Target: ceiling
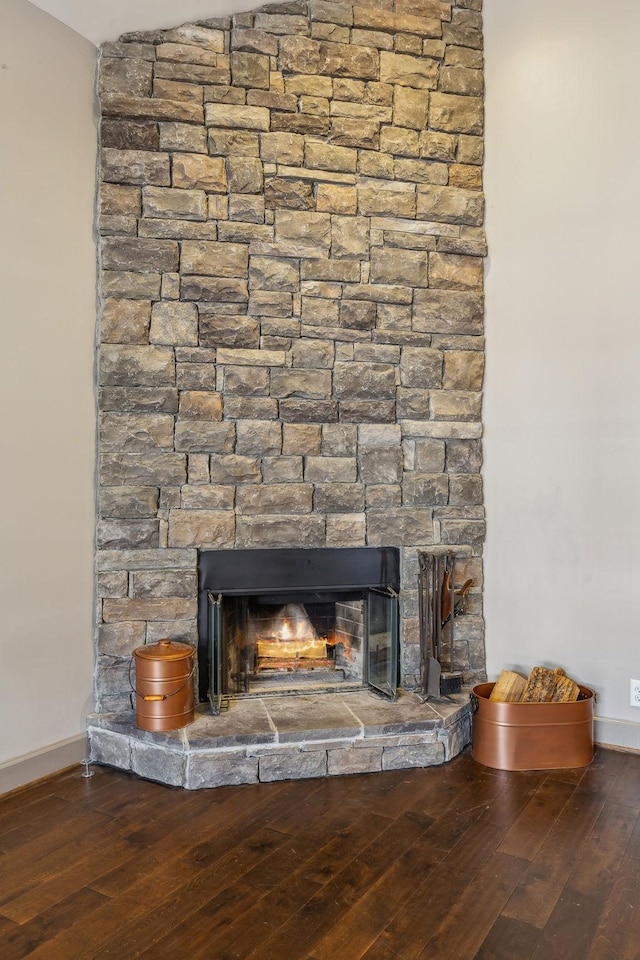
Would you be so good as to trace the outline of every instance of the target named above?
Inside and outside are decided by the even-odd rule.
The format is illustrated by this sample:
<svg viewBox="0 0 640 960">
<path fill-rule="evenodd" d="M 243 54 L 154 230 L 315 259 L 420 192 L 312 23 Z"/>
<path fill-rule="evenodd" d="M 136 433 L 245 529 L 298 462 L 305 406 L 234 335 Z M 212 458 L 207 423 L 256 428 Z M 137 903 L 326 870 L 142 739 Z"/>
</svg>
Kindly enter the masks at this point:
<svg viewBox="0 0 640 960">
<path fill-rule="evenodd" d="M 179 0 L 98 0 L 30 0 L 33 4 L 62 22 L 97 45 L 104 41 L 115 40 L 124 32 L 170 27 L 195 20 L 223 16 L 261 6 L 261 0 Z"/>
</svg>

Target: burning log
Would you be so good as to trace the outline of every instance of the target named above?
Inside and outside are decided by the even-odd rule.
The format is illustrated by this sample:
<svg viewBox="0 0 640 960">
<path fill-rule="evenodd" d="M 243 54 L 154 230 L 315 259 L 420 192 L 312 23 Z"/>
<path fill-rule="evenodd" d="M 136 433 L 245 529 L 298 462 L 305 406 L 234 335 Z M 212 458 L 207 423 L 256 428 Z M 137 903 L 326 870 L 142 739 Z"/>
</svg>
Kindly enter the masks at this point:
<svg viewBox="0 0 640 960">
<path fill-rule="evenodd" d="M 307 659 L 327 659 L 327 645 L 325 641 L 320 639 L 296 640 L 285 640 L 260 638 L 257 643 L 257 654 L 259 659 L 275 659 L 284 660 Z"/>
</svg>

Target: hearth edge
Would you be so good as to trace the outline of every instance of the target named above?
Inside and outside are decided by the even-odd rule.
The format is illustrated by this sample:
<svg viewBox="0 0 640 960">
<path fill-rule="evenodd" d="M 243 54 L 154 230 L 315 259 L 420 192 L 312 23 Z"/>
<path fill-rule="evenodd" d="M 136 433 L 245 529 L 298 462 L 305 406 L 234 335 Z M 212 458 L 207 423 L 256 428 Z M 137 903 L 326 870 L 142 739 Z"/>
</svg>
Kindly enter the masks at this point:
<svg viewBox="0 0 640 960">
<path fill-rule="evenodd" d="M 397 712 L 398 702 L 389 704 L 389 722 L 365 724 L 358 719 L 355 698 L 370 694 L 334 695 L 355 705 L 353 727 L 334 730 L 278 730 L 274 723 L 270 732 L 215 736 L 216 717 L 199 712 L 194 722 L 186 727 L 162 733 L 141 730 L 136 726 L 134 712 L 89 715 L 87 728 L 91 761 L 135 773 L 142 778 L 190 790 L 213 787 L 375 772 L 440 765 L 454 758 L 471 742 L 471 709 L 466 693 L 456 696 L 454 704 L 422 704 L 415 694 L 403 692 L 399 702 L 409 708 L 412 715 L 417 705 L 424 719 L 393 720 L 393 711 Z M 218 741 L 216 746 L 202 745 L 213 739 Z M 384 713 L 386 705 L 373 698 Z"/>
</svg>

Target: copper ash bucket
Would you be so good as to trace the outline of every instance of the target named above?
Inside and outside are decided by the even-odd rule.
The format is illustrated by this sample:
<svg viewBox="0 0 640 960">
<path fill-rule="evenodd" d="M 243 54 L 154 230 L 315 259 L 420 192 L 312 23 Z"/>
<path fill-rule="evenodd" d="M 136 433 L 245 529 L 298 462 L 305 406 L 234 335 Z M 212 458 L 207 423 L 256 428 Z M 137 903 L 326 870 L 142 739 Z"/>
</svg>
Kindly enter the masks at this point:
<svg viewBox="0 0 640 960">
<path fill-rule="evenodd" d="M 194 693 L 192 680 L 194 672 L 194 649 L 186 643 L 164 639 L 155 643 L 136 648 L 133 652 L 135 667 L 136 724 L 139 728 L 150 731 L 165 731 L 181 728 L 194 720 Z"/>
<path fill-rule="evenodd" d="M 472 693 L 473 722 L 472 735 L 472 755 L 481 764 L 497 769 L 516 771 L 576 768 L 588 765 L 593 760 L 593 716 L 594 692 L 590 689 L 581 685 L 579 698 L 576 702 L 553 703 L 526 703 L 493 701 L 489 699 L 494 683 L 485 683 L 474 686 Z"/>
</svg>

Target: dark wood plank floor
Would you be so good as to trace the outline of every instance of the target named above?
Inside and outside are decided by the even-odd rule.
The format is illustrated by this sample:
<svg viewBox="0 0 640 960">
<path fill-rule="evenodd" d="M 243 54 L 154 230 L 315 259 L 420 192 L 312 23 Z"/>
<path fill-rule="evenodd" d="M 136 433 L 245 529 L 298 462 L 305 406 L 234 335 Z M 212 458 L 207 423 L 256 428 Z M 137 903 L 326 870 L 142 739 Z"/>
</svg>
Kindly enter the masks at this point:
<svg viewBox="0 0 640 960">
<path fill-rule="evenodd" d="M 468 751 L 446 766 L 373 775 L 222 788 L 190 793 L 139 780 L 131 775 L 99 767 L 88 781 L 75 769 L 0 800 L 0 957 L 4 960 L 134 960 L 527 960 L 638 960 L 640 956 L 640 756 L 599 750 L 592 765 L 582 770 L 522 773 L 496 772 L 475 763 Z"/>
</svg>

